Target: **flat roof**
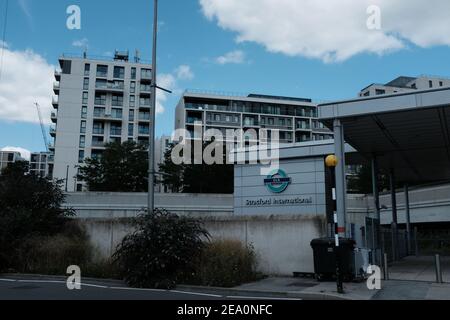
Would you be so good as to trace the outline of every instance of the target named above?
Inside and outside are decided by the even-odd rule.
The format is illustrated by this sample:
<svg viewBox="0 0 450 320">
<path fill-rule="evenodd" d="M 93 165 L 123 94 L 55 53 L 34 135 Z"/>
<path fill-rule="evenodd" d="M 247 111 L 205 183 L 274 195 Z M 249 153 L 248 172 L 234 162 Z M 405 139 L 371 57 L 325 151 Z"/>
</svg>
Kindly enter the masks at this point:
<svg viewBox="0 0 450 320">
<path fill-rule="evenodd" d="M 380 168 L 389 169 L 394 168 L 399 181 L 406 182 L 421 182 L 442 181 L 450 179 L 450 88 L 441 88 L 372 97 L 367 97 L 322 104 L 318 107 L 319 120 L 325 124 L 328 128 L 333 129 L 333 119 L 339 119 L 343 125 L 345 141 L 368 159 L 377 156 Z"/>
<path fill-rule="evenodd" d="M 315 107 L 318 104 L 313 103 L 311 99 L 302 98 L 286 97 L 269 95 L 247 94 L 220 92 L 196 91 L 186 90 L 183 94 L 182 98 L 191 98 L 219 100 L 226 100 L 241 101 L 256 102 L 269 103 L 281 105 L 304 106 L 311 106 Z"/>
</svg>

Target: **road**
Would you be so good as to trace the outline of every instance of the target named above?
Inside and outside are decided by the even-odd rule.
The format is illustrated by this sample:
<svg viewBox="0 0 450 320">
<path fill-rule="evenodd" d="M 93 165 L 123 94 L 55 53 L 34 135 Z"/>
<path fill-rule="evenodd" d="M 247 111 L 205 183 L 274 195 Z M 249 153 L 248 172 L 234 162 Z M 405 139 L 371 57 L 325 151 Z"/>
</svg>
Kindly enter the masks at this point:
<svg viewBox="0 0 450 320">
<path fill-rule="evenodd" d="M 33 277 L 27 278 L 21 277 L 17 279 L 16 278 L 0 278 L 0 300 L 241 300 L 245 299 L 258 300 L 290 300 L 264 296 L 244 296 L 246 295 L 232 296 L 206 293 L 175 290 L 141 289 L 131 288 L 115 283 L 96 281 L 82 281 L 81 290 L 68 290 L 66 283 L 63 279 L 44 278 L 36 279 Z"/>
</svg>

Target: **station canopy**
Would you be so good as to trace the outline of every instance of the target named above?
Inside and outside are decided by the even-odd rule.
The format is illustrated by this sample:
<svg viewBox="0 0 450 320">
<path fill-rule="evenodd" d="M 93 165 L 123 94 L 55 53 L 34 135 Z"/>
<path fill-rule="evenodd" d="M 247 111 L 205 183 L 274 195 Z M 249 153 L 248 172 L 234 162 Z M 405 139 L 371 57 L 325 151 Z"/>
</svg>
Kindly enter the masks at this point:
<svg viewBox="0 0 450 320">
<path fill-rule="evenodd" d="M 343 126 L 345 141 L 353 147 L 362 155 L 369 160 L 376 156 L 380 168 L 387 170 L 394 169 L 396 179 L 401 182 L 416 182 L 420 183 L 450 180 L 450 88 L 437 89 L 371 97 L 328 103 L 319 105 L 319 120 L 329 128 L 333 130 L 333 120 L 338 118 Z"/>
</svg>

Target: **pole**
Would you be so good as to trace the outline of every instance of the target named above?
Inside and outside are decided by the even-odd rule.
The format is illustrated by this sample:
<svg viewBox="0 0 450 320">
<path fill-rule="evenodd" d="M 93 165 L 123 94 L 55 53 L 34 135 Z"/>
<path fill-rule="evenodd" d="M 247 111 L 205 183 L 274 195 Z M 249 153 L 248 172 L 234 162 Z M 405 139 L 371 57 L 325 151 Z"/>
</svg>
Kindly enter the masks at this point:
<svg viewBox="0 0 450 320">
<path fill-rule="evenodd" d="M 406 221 L 407 239 L 407 243 L 408 255 L 410 255 L 412 251 L 411 234 L 411 228 L 410 209 L 409 192 L 409 188 L 408 184 L 405 184 L 405 205 Z"/>
<path fill-rule="evenodd" d="M 158 19 L 158 0 L 154 0 L 154 11 L 153 34 L 152 63 L 151 98 L 150 120 L 149 141 L 149 153 L 148 157 L 149 162 L 148 193 L 148 213 L 153 213 L 154 209 L 154 193 L 155 171 L 155 131 L 156 109 L 156 96 L 157 84 L 156 79 L 157 75 L 156 70 L 157 65 L 156 61 L 157 55 L 157 37 L 158 25 L 157 27 Z"/>
<path fill-rule="evenodd" d="M 67 165 L 66 172 L 65 187 L 65 192 L 68 192 L 68 186 L 69 170 L 69 165 Z"/>
<path fill-rule="evenodd" d="M 393 257 L 394 261 L 398 261 L 398 232 L 397 228 L 398 224 L 397 207 L 396 195 L 395 180 L 395 174 L 393 169 L 391 169 L 390 174 L 390 187 L 391 191 L 392 211 L 392 223 L 391 227 L 392 233 L 392 245 Z"/>
<path fill-rule="evenodd" d="M 384 280 L 389 280 L 388 262 L 388 256 L 386 252 L 384 255 Z"/>
<path fill-rule="evenodd" d="M 381 217 L 380 204 L 379 191 L 378 168 L 377 160 L 375 154 L 372 159 L 371 168 L 372 166 L 372 182 L 374 202 L 374 207 L 378 223 L 373 222 L 373 227 L 372 229 L 374 242 L 373 240 L 373 248 L 375 252 L 373 256 L 374 261 L 376 258 L 377 262 L 381 264 L 382 256 L 380 245 L 380 241 Z"/>
<path fill-rule="evenodd" d="M 330 170 L 331 174 L 332 188 L 333 210 L 334 223 L 335 247 L 336 272 L 336 278 L 337 292 L 343 295 L 344 291 L 343 288 L 343 284 L 340 265 L 340 246 L 339 229 L 337 209 L 336 188 L 335 167 L 331 167 Z"/>
<path fill-rule="evenodd" d="M 441 267 L 440 256 L 441 255 L 437 254 L 435 256 L 436 277 L 436 282 L 440 284 L 444 283 L 443 282 L 442 273 Z"/>
<path fill-rule="evenodd" d="M 339 119 L 334 120 L 335 148 L 335 154 L 337 158 L 338 162 L 336 168 L 336 196 L 337 208 L 338 230 L 339 236 L 346 239 L 346 185 L 345 162 L 345 152 L 344 133 L 344 129 Z"/>
</svg>

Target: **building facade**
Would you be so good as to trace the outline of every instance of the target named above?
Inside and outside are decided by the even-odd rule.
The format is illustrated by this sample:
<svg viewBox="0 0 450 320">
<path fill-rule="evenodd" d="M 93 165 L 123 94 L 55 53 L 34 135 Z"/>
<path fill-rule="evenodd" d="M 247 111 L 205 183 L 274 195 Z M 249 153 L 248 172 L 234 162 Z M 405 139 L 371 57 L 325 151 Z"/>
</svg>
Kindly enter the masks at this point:
<svg viewBox="0 0 450 320">
<path fill-rule="evenodd" d="M 21 155 L 19 152 L 9 151 L 0 151 L 0 175 L 4 169 L 9 165 L 12 163 L 19 161 L 25 161 L 25 160 Z"/>
<path fill-rule="evenodd" d="M 40 152 L 38 153 L 32 153 L 30 159 L 29 167 L 30 169 L 30 173 L 37 175 L 41 177 L 46 177 L 52 180 L 53 176 L 54 156 L 52 152 Z"/>
<path fill-rule="evenodd" d="M 274 129 L 279 130 L 280 138 L 280 143 L 288 143 L 314 141 L 331 139 L 334 135 L 317 120 L 317 105 L 308 99 L 249 94 L 248 96 L 236 96 L 186 91 L 181 98 L 176 108 L 175 129 L 186 129 L 192 138 L 194 134 L 194 125 L 201 125 L 203 130 L 218 129 L 225 135 L 227 129 L 256 129 Z"/>
<path fill-rule="evenodd" d="M 49 147 L 54 153 L 54 178 L 68 181 L 68 191 L 80 191 L 84 188 L 81 182 L 76 181 L 78 166 L 83 163 L 85 158 L 97 158 L 101 156 L 105 148 L 105 144 L 111 142 L 123 142 L 131 140 L 148 145 L 150 126 L 151 65 L 141 63 L 137 57 L 131 63 L 128 53 L 116 52 L 115 57 L 109 61 L 105 60 L 96 60 L 85 57 L 77 58 L 63 56 L 59 60 L 61 71 L 55 71 L 56 81 L 54 87 L 55 96 L 52 101 L 55 111 L 52 115 L 52 120 L 55 124 L 49 131 L 56 141 Z"/>
<path fill-rule="evenodd" d="M 441 88 L 450 86 L 450 79 L 445 78 L 441 77 L 427 76 L 423 75 L 418 77 L 411 77 L 401 76 L 385 84 L 372 84 L 365 88 L 360 91 L 359 95 L 360 97 L 379 96 L 377 95 L 393 94 L 405 92 L 410 92 L 418 90 L 423 90 Z"/>
</svg>

